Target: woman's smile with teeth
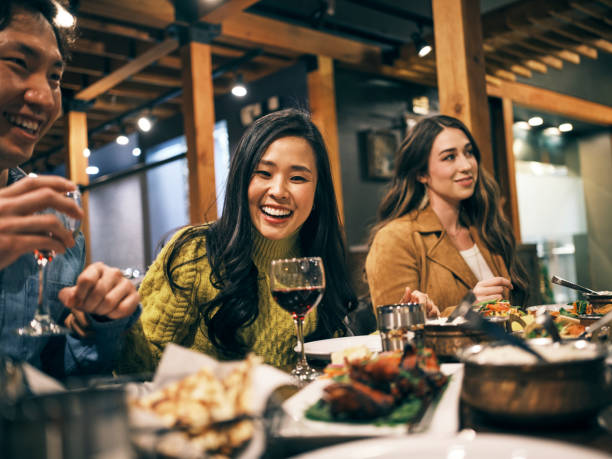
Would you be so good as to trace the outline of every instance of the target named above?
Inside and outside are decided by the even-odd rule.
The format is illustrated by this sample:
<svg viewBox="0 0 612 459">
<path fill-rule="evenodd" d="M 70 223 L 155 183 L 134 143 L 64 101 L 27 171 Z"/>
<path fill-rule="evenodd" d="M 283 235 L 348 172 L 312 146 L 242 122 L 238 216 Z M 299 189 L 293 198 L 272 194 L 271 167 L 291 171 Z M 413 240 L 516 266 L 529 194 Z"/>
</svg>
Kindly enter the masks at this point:
<svg viewBox="0 0 612 459">
<path fill-rule="evenodd" d="M 32 120 L 18 115 L 6 114 L 5 116 L 10 123 L 32 134 L 36 133 L 41 123 L 38 121 Z"/>
<path fill-rule="evenodd" d="M 279 208 L 268 206 L 262 206 L 261 209 L 263 213 L 269 216 L 276 217 L 287 217 L 291 215 L 293 211 L 286 209 Z"/>
</svg>

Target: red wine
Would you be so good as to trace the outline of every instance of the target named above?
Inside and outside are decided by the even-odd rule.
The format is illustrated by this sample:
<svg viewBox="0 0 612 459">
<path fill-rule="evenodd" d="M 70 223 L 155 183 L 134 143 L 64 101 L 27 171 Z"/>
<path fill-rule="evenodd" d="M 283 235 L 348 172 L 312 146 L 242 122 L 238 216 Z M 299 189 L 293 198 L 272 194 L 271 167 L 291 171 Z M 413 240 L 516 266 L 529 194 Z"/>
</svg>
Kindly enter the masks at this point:
<svg viewBox="0 0 612 459">
<path fill-rule="evenodd" d="M 291 313 L 295 317 L 304 317 L 313 307 L 317 305 L 324 290 L 322 287 L 305 287 L 303 288 L 292 288 L 273 290 L 272 293 L 273 297 L 281 307 Z"/>
</svg>

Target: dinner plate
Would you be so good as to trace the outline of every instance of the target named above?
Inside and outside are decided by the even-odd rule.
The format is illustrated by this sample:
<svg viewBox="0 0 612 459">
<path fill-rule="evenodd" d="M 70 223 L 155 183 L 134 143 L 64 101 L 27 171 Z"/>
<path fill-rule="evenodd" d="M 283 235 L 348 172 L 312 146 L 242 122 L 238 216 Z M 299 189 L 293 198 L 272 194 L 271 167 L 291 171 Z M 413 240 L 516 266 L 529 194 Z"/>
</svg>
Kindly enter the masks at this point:
<svg viewBox="0 0 612 459">
<path fill-rule="evenodd" d="M 361 437 L 403 435 L 407 433 L 406 425 L 392 426 L 378 426 L 372 423 L 351 423 L 316 421 L 305 418 L 305 411 L 323 396 L 323 388 L 334 382 L 329 379 L 319 379 L 308 385 L 283 403 L 283 411 L 288 415 L 279 431 L 279 437 Z M 437 402 L 430 405 L 420 422 L 417 430 L 443 434 L 455 434 L 459 426 L 459 400 L 463 370 L 463 364 L 453 363 L 449 364 L 442 364 L 440 368 L 443 373 L 452 377 Z"/>
<path fill-rule="evenodd" d="M 609 459 L 609 456 L 597 450 L 576 446 L 566 443 L 524 436 L 491 434 L 475 434 L 470 430 L 453 437 L 446 437 L 430 435 L 416 435 L 408 437 L 396 437 L 355 441 L 313 451 L 296 457 L 302 459 L 334 459 L 342 457 L 350 457 L 354 459 L 367 459 L 423 458 L 427 457 L 438 458 L 489 459 L 493 456 L 497 459 L 555 459 L 559 458 L 586 459 Z"/>
<path fill-rule="evenodd" d="M 305 353 L 309 358 L 324 360 L 331 360 L 331 353 L 341 351 L 345 349 L 360 346 L 364 346 L 372 352 L 381 352 L 382 348 L 380 335 L 376 334 L 374 335 L 353 336 L 314 341 L 305 343 L 304 347 Z M 295 345 L 294 352 L 300 352 L 299 345 Z"/>
</svg>

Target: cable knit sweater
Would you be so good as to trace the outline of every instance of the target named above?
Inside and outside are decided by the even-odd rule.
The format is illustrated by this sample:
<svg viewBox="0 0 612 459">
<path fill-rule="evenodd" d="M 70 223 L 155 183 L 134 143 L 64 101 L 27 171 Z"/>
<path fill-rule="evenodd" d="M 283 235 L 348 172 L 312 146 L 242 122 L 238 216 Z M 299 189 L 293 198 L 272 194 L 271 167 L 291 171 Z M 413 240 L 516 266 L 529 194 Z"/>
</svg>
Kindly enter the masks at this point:
<svg viewBox="0 0 612 459">
<path fill-rule="evenodd" d="M 175 271 L 175 280 L 178 285 L 195 287 L 186 290 L 173 292 L 164 272 L 164 266 L 169 250 L 182 232 L 181 230 L 164 249 L 150 268 L 140 288 L 143 310 L 140 320 L 132 329 L 127 341 L 119 370 L 123 372 L 138 372 L 154 370 L 167 343 L 172 342 L 210 355 L 216 358 L 222 358 L 207 336 L 206 326 L 200 311 L 200 305 L 214 298 L 219 292 L 210 282 L 211 269 L 206 254 L 205 238 L 192 240 L 183 246 L 172 266 L 177 266 L 187 261 L 203 256 L 198 262 L 185 264 Z M 241 330 L 241 337 L 254 353 L 262 357 L 266 363 L 287 370 L 297 359 L 293 349 L 296 343 L 295 327 L 290 314 L 278 306 L 271 296 L 269 278 L 270 262 L 274 259 L 300 257 L 300 251 L 298 241 L 299 233 L 279 241 L 268 240 L 253 229 L 254 241 L 251 257 L 258 271 L 258 282 L 259 314 L 254 322 Z M 304 324 L 304 335 L 313 332 L 316 327 L 316 310 L 306 316 Z"/>
</svg>

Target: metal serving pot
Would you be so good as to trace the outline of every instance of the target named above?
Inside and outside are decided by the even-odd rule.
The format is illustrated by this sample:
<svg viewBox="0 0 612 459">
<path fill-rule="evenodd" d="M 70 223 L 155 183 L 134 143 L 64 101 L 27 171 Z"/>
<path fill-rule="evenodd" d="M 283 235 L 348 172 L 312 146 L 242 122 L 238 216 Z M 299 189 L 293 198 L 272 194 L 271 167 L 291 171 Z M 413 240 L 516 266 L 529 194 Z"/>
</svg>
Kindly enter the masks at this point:
<svg viewBox="0 0 612 459">
<path fill-rule="evenodd" d="M 0 435 L 0 451 L 8 457 L 49 458 L 62 458 L 66 459 L 79 458 L 111 458 L 127 459 L 131 457 L 124 389 L 112 389 L 90 389 L 27 397 L 13 404 L 3 404 Z"/>
<path fill-rule="evenodd" d="M 577 341 L 569 343 L 552 343 L 548 340 L 531 340 L 531 346 L 544 355 L 556 349 L 560 346 L 570 346 L 588 353 L 583 359 L 529 364 L 495 363 L 480 363 L 476 361 L 478 354 L 487 348 L 496 347 L 497 343 L 472 346 L 460 352 L 460 358 L 465 363 L 461 397 L 464 402 L 477 410 L 497 419 L 519 422 L 540 422 L 545 421 L 557 423 L 590 417 L 612 402 L 612 377 L 605 364 L 606 350 L 602 346 L 584 341 Z"/>
<path fill-rule="evenodd" d="M 456 360 L 458 351 L 466 347 L 486 341 L 490 340 L 489 336 L 479 331 L 469 330 L 461 325 L 453 324 L 426 324 L 424 330 L 424 343 L 426 347 L 432 348 L 436 356 L 444 360 Z"/>
</svg>

